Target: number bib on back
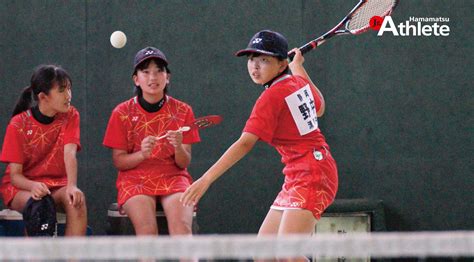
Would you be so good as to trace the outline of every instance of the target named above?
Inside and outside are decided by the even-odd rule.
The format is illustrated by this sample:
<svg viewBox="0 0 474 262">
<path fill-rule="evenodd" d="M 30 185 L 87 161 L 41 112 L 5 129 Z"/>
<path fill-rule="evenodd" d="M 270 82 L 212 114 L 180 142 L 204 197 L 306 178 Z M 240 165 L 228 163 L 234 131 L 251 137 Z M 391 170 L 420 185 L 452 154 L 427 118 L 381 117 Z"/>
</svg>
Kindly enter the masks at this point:
<svg viewBox="0 0 474 262">
<path fill-rule="evenodd" d="M 291 114 L 301 136 L 318 129 L 318 124 L 316 108 L 314 98 L 309 85 L 308 84 L 286 97 L 285 100 L 290 110 Z"/>
</svg>

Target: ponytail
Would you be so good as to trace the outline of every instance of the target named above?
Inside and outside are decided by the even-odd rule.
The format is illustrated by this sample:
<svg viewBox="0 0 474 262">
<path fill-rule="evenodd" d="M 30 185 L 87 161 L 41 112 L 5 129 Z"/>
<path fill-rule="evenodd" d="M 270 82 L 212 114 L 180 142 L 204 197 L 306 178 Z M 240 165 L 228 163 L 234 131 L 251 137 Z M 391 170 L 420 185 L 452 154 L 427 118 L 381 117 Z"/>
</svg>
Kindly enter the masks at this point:
<svg viewBox="0 0 474 262">
<path fill-rule="evenodd" d="M 71 79 L 66 71 L 59 66 L 53 65 L 39 65 L 35 70 L 31 78 L 29 86 L 24 88 L 16 104 L 12 114 L 12 117 L 22 112 L 27 110 L 33 106 L 33 100 L 38 102 L 38 95 L 41 93 L 48 95 L 54 84 L 58 84 L 61 86 L 65 86 L 68 84 L 72 85 Z"/>
<path fill-rule="evenodd" d="M 32 103 L 33 97 L 32 99 L 33 94 L 33 90 L 32 90 L 31 86 L 28 86 L 24 88 L 16 104 L 12 114 L 12 117 L 30 108 Z"/>
</svg>

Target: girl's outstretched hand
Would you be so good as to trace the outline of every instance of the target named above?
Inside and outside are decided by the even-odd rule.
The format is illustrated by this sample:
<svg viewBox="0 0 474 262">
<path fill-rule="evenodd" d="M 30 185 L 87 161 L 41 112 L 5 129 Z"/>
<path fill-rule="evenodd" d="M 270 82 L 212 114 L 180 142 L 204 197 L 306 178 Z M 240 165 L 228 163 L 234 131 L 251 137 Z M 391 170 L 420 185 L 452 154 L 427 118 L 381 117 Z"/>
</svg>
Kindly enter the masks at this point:
<svg viewBox="0 0 474 262">
<path fill-rule="evenodd" d="M 210 182 L 206 180 L 202 177 L 197 180 L 190 186 L 185 191 L 180 198 L 180 202 L 185 206 L 195 206 L 204 194 L 208 189 L 210 185 Z"/>
</svg>

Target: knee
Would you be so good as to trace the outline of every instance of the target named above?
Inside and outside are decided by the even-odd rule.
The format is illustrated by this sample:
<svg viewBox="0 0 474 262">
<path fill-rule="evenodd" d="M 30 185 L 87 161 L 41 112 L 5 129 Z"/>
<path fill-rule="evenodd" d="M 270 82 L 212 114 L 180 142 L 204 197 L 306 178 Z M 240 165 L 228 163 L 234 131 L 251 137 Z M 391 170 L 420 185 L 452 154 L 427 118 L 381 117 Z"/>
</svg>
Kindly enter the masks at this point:
<svg viewBox="0 0 474 262">
<path fill-rule="evenodd" d="M 134 226 L 136 235 L 154 235 L 158 234 L 158 232 L 157 225 L 153 223 L 141 223 Z"/>
<path fill-rule="evenodd" d="M 87 217 L 87 207 L 85 198 L 83 198 L 83 199 L 80 203 L 74 204 L 72 204 L 68 201 L 64 206 L 65 211 L 68 217 L 84 218 Z"/>
<path fill-rule="evenodd" d="M 84 202 L 83 202 L 76 207 L 74 208 L 78 211 L 76 211 L 77 216 L 82 217 L 87 217 L 87 208 L 85 200 Z"/>
<path fill-rule="evenodd" d="M 168 222 L 169 231 L 170 235 L 183 235 L 192 234 L 192 219 L 182 218 L 178 219 L 177 219 L 172 223 Z"/>
</svg>

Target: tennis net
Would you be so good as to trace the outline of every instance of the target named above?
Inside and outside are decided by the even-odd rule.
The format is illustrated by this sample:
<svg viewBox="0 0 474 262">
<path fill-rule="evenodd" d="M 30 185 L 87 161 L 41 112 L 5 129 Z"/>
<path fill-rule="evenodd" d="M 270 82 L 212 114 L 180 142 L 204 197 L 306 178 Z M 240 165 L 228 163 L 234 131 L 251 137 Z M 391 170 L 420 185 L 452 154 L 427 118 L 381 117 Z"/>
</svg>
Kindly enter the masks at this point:
<svg viewBox="0 0 474 262">
<path fill-rule="evenodd" d="M 258 237 L 254 235 L 204 235 L 167 237 L 163 236 L 151 237 L 136 237 L 130 236 L 114 237 L 106 236 L 71 238 L 32 238 L 6 237 L 0 238 L 0 260 L 32 260 L 38 261 L 65 260 L 106 260 L 110 261 L 121 260 L 150 259 L 162 260 L 197 259 L 201 261 L 216 260 L 237 260 L 287 258 L 303 256 L 314 259 L 327 259 L 344 257 L 347 261 L 358 258 L 428 258 L 433 257 L 466 258 L 474 262 L 474 231 L 444 231 L 440 232 L 403 232 L 332 234 L 316 234 L 310 237 L 297 235 L 281 237 L 272 236 Z"/>
</svg>

